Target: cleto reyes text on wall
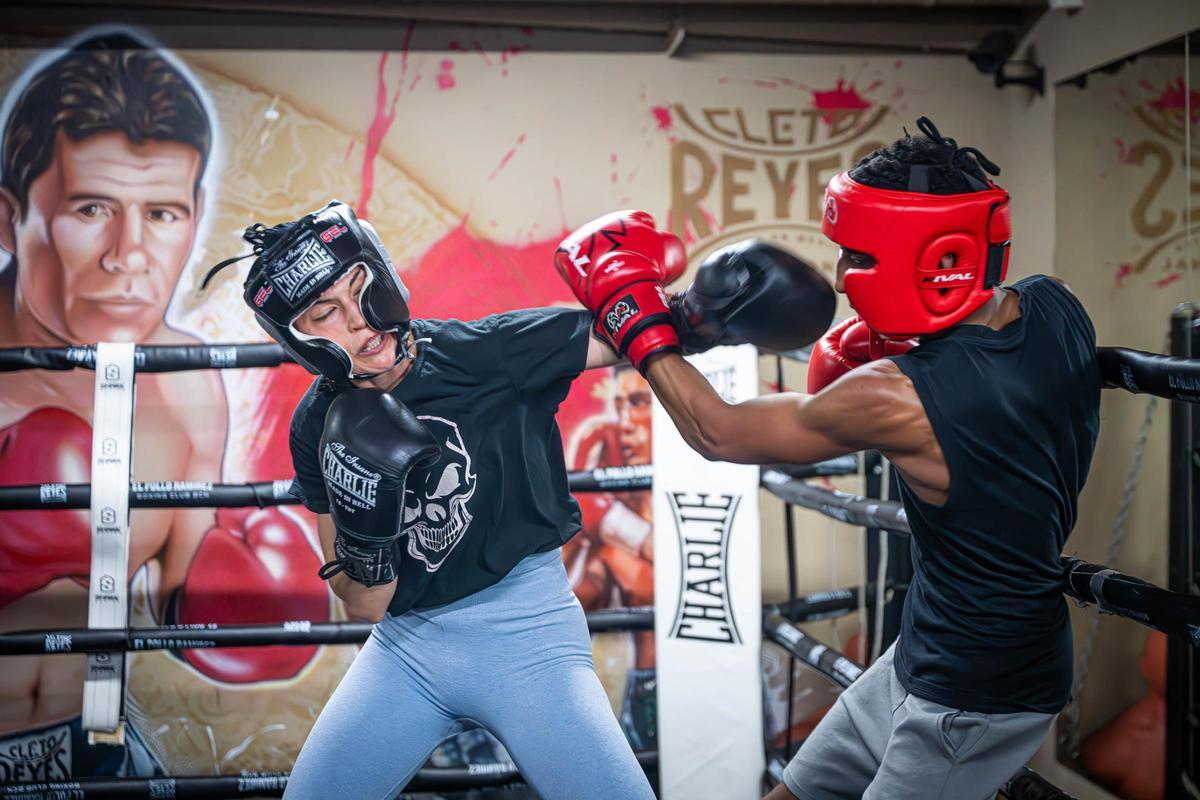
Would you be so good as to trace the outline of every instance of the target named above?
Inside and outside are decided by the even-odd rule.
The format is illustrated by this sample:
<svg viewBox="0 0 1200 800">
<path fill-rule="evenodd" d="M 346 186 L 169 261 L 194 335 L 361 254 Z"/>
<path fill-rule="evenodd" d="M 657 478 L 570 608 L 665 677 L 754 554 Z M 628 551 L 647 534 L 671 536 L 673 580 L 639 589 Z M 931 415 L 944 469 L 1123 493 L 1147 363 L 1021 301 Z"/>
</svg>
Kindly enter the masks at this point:
<svg viewBox="0 0 1200 800">
<path fill-rule="evenodd" d="M 697 107 L 676 103 L 670 107 L 679 136 L 672 142 L 670 156 L 671 203 L 668 225 L 693 251 L 706 251 L 748 235 L 766 235 L 770 230 L 811 233 L 819 243 L 824 188 L 829 179 L 885 143 L 871 134 L 888 115 L 887 105 L 840 109 L 784 107 L 751 110 L 735 107 Z"/>
</svg>

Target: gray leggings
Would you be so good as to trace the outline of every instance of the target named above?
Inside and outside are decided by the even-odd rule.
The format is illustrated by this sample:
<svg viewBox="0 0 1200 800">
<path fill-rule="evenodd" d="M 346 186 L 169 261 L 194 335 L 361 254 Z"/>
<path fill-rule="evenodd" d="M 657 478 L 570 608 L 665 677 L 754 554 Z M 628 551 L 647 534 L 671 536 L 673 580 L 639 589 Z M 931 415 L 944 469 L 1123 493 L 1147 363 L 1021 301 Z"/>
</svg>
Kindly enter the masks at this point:
<svg viewBox="0 0 1200 800">
<path fill-rule="evenodd" d="M 988 714 L 958 710 L 911 695 L 898 681 L 893 665 L 894 645 L 843 694 L 810 735 L 784 771 L 784 784 L 799 800 L 842 800 L 851 798 L 869 800 L 983 800 L 990 797 L 1033 755 L 1047 735 L 1055 715 L 1030 712 Z"/>
<path fill-rule="evenodd" d="M 653 792 L 619 726 L 593 667 L 589 634 L 582 610 L 571 590 L 558 550 L 527 557 L 497 584 L 446 606 L 387 617 L 378 625 L 322 711 L 298 757 L 287 786 L 285 798 L 391 798 L 403 788 L 442 738 L 455 731 L 459 719 L 472 719 L 485 727 L 502 742 L 526 779 L 544 800 L 653 799 Z"/>
</svg>

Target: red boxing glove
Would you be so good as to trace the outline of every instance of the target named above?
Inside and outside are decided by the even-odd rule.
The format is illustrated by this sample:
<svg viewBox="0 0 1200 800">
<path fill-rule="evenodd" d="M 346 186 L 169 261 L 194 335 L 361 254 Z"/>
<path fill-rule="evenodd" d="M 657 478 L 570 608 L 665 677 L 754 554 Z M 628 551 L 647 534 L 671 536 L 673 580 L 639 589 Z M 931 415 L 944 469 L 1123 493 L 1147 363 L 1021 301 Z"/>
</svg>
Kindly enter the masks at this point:
<svg viewBox="0 0 1200 800">
<path fill-rule="evenodd" d="M 327 584 L 316 575 L 321 562 L 300 525 L 277 508 L 230 508 L 217 511 L 217 525 L 207 532 L 191 562 L 177 601 L 177 622 L 184 623 L 256 624 L 301 620 L 324 623 L 330 619 L 330 602 Z M 203 674 L 228 683 L 245 683 L 292 678 L 314 657 L 316 646 L 282 646 L 183 650 L 184 659 Z"/>
<path fill-rule="evenodd" d="M 555 266 L 580 302 L 594 314 L 596 334 L 620 355 L 627 356 L 634 367 L 640 369 L 649 356 L 658 352 L 680 349 L 679 337 L 673 328 L 663 286 L 678 278 L 686 268 L 686 252 L 677 236 L 656 229 L 654 220 L 647 212 L 622 210 L 588 222 L 562 241 L 555 254 Z"/>
<path fill-rule="evenodd" d="M 81 578 L 85 583 L 90 569 L 90 520 L 88 510 L 66 510 L 46 508 L 4 512 L 3 534 L 0 538 L 0 608 L 60 577 Z M 62 408 L 42 407 L 0 431 L 0 484 L 54 483 L 87 483 L 90 479 L 92 429 L 88 423 L 73 413 Z"/>
<path fill-rule="evenodd" d="M 886 356 L 903 354 L 916 345 L 915 340 L 896 341 L 883 338 L 870 329 L 860 317 L 853 316 L 834 326 L 814 345 L 809 364 L 807 384 L 808 393 L 815 394 L 854 368 Z"/>
</svg>

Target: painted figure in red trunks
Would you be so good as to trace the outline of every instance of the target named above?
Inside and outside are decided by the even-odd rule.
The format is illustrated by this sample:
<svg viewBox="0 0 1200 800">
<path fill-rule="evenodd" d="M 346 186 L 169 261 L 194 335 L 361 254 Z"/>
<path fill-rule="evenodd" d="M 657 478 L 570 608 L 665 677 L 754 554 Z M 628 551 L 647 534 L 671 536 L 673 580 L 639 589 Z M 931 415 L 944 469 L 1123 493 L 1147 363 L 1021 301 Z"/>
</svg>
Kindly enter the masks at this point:
<svg viewBox="0 0 1200 800">
<path fill-rule="evenodd" d="M 611 493 L 581 493 L 575 496 L 582 510 L 582 533 L 562 548 L 573 587 L 585 610 L 654 605 L 653 529 L 650 491 Z M 652 393 L 644 377 L 627 363 L 613 368 L 610 400 L 616 420 L 608 419 L 586 433 L 575 450 L 573 468 L 582 470 L 598 467 L 648 465 L 652 463 L 651 434 Z M 655 749 L 655 644 L 653 630 L 635 633 L 635 658 L 621 699 L 620 720 L 635 750 Z"/>
</svg>

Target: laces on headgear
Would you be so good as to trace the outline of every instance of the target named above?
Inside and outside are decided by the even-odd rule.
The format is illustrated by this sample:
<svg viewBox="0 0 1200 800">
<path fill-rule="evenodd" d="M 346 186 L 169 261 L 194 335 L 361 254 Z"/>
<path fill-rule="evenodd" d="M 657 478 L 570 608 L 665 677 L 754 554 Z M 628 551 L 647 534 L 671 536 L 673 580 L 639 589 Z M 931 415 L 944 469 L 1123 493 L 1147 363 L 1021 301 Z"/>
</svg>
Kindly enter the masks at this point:
<svg viewBox="0 0 1200 800">
<path fill-rule="evenodd" d="M 217 273 L 229 266 L 247 258 L 259 256 L 265 249 L 264 243 L 268 229 L 260 223 L 255 223 L 245 229 L 242 238 L 253 246 L 251 252 L 223 260 L 212 267 L 205 276 L 200 285 L 200 291 L 204 290 Z"/>
<path fill-rule="evenodd" d="M 960 147 L 953 138 L 943 136 L 931 120 L 927 116 L 918 117 L 917 124 L 920 131 L 929 139 L 945 146 L 948 154 L 944 167 L 959 172 L 974 191 L 981 191 L 991 188 L 969 171 L 961 168 L 956 163 L 961 155 L 970 156 L 984 173 L 997 177 L 1000 173 L 1000 167 L 990 160 L 976 147 Z M 930 167 L 926 165 L 914 165 L 910 170 L 909 190 L 928 192 L 928 174 Z"/>
</svg>

